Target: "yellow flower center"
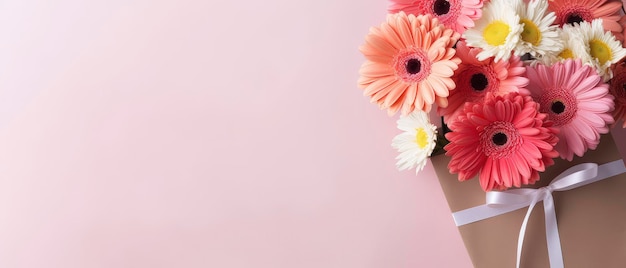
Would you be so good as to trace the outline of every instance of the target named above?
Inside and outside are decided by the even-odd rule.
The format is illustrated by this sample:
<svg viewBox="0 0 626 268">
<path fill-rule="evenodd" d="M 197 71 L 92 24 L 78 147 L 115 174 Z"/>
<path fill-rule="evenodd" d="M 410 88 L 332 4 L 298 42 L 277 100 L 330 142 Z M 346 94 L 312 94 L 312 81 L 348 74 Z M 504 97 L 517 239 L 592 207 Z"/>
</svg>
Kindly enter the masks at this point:
<svg viewBox="0 0 626 268">
<path fill-rule="evenodd" d="M 607 44 L 602 41 L 597 39 L 594 39 L 589 42 L 590 48 L 590 52 L 591 56 L 598 59 L 600 63 L 600 64 L 604 64 L 612 58 L 612 52 L 610 48 Z"/>
<path fill-rule="evenodd" d="M 417 130 L 416 137 L 416 143 L 420 149 L 424 149 L 427 146 L 429 142 L 429 138 L 427 133 L 422 127 L 415 129 Z"/>
<path fill-rule="evenodd" d="M 505 43 L 506 39 L 510 32 L 510 28 L 508 24 L 498 20 L 496 20 L 487 25 L 483 31 L 483 37 L 488 44 L 493 46 L 497 46 L 501 45 Z"/>
<path fill-rule="evenodd" d="M 539 28 L 530 20 L 526 19 L 522 19 L 520 22 L 524 24 L 523 30 L 521 34 L 522 40 L 526 42 L 530 43 L 535 46 L 538 46 L 541 40 L 541 32 Z"/>
<path fill-rule="evenodd" d="M 572 59 L 574 58 L 574 54 L 573 53 L 570 49 L 567 48 L 560 52 L 561 53 L 557 56 L 563 59 Z"/>
</svg>

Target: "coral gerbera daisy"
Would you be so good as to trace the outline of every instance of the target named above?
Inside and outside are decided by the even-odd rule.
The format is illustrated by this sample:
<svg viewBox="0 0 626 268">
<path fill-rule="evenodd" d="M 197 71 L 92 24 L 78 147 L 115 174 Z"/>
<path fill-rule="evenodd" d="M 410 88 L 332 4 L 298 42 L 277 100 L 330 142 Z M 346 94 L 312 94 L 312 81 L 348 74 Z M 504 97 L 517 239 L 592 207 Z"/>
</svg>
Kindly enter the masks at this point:
<svg viewBox="0 0 626 268">
<path fill-rule="evenodd" d="M 586 22 L 590 22 L 595 19 L 602 19 L 603 28 L 607 31 L 618 32 L 622 32 L 622 27 L 618 22 L 620 18 L 620 12 L 622 5 L 621 1 L 593 0 L 548 0 L 549 10 L 556 14 L 556 19 L 555 24 L 562 26 L 566 24 L 574 24 L 586 21 Z"/>
<path fill-rule="evenodd" d="M 555 133 L 559 131 L 551 127 L 551 122 L 546 121 L 547 115 L 538 111 L 538 104 L 529 96 L 523 96 L 518 93 L 510 93 L 503 96 L 496 96 L 483 103 L 467 104 L 461 117 L 448 126 L 453 131 L 446 134 L 446 138 L 451 142 L 445 146 L 446 154 L 452 157 L 448 167 L 452 173 L 458 173 L 459 181 L 465 181 L 479 174 L 479 180 L 482 187 L 485 191 L 496 189 L 500 190 L 515 186 L 519 187 L 524 184 L 532 184 L 540 178 L 538 172 L 544 171 L 546 167 L 554 164 L 552 159 L 558 155 L 553 146 L 557 143 L 558 139 Z"/>
<path fill-rule="evenodd" d="M 535 101 L 540 104 L 540 112 L 548 114 L 549 119 L 554 122 L 554 126 L 560 130 L 558 143 L 555 148 L 563 159 L 572 160 L 574 154 L 581 156 L 589 149 L 595 149 L 599 143 L 600 134 L 608 133 L 610 124 L 614 122 L 611 112 L 614 108 L 613 96 L 609 94 L 607 84 L 603 82 L 601 78 L 592 67 L 585 65 L 579 60 L 567 60 L 555 64 L 549 67 L 541 64 L 534 67 L 527 67 L 527 75 L 530 81 L 527 87 Z"/>
<path fill-rule="evenodd" d="M 463 33 L 465 30 L 474 26 L 474 20 L 480 18 L 482 13 L 481 9 L 483 5 L 483 0 L 392 0 L 392 3 L 389 8 L 389 13 L 396 13 L 402 11 L 407 13 L 416 15 L 425 14 L 430 14 L 438 18 L 443 24 L 459 33 Z"/>
<path fill-rule="evenodd" d="M 612 77 L 612 73 L 610 67 L 612 64 L 617 62 L 626 55 L 626 49 L 623 48 L 621 42 L 617 41 L 614 35 L 610 32 L 605 32 L 602 26 L 602 20 L 593 20 L 591 23 L 583 22 L 579 24 L 579 27 L 574 27 L 584 45 L 582 48 L 585 48 L 590 56 L 593 60 L 593 64 L 596 68 L 599 74 L 607 81 Z"/>
<path fill-rule="evenodd" d="M 424 167 L 427 159 L 431 154 L 435 148 L 437 137 L 437 133 L 436 126 L 430 123 L 427 113 L 417 110 L 406 116 L 402 116 L 397 122 L 398 128 L 404 132 L 396 136 L 392 142 L 392 146 L 399 151 L 400 155 L 396 159 L 398 160 L 397 165 L 399 171 L 416 167 L 416 172 L 421 171 Z"/>
<path fill-rule="evenodd" d="M 626 39 L 624 38 L 626 34 L 626 16 L 622 16 L 618 22 L 622 27 L 622 31 L 620 32 L 611 32 L 615 35 L 616 39 L 622 42 L 622 46 L 626 46 Z"/>
<path fill-rule="evenodd" d="M 610 82 L 610 86 L 609 90 L 610 94 L 614 96 L 615 108 L 613 115 L 616 124 L 620 119 L 622 122 L 622 128 L 626 128 L 626 57 L 617 63 L 612 66 L 614 75 Z"/>
<path fill-rule="evenodd" d="M 518 44 L 523 28 L 520 23 L 520 19 L 511 5 L 504 0 L 493 0 L 485 4 L 482 17 L 475 22 L 476 26 L 465 31 L 464 36 L 468 45 L 475 47 L 479 47 L 483 49 L 477 56 L 480 61 L 490 57 L 494 56 L 495 61 L 504 60 L 508 60 L 513 50 Z"/>
<path fill-rule="evenodd" d="M 520 17 L 520 21 L 523 25 L 520 41 L 515 49 L 515 54 L 521 56 L 527 53 L 535 57 L 543 56 L 549 53 L 556 53 L 560 51 L 563 46 L 560 41 L 559 36 L 556 30 L 558 27 L 552 24 L 556 18 L 553 12 L 547 14 L 548 4 L 546 0 L 532 0 L 526 3 L 522 0 L 514 0 L 513 3 L 517 13 Z"/>
<path fill-rule="evenodd" d="M 448 107 L 438 107 L 438 111 L 439 115 L 443 116 L 446 123 L 451 123 L 463 110 L 464 103 L 469 102 L 482 102 L 487 94 L 500 95 L 504 95 L 510 92 L 527 92 L 524 88 L 528 83 L 528 79 L 524 76 L 526 71 L 523 63 L 518 56 L 513 56 L 506 61 L 501 61 L 495 62 L 492 57 L 482 60 L 478 60 L 476 56 L 482 51 L 480 48 L 468 48 L 464 41 L 457 42 L 457 55 L 461 59 L 461 63 L 452 78 L 456 84 L 456 88 L 450 92 L 448 99 Z"/>
<path fill-rule="evenodd" d="M 455 50 L 453 46 L 461 35 L 440 24 L 438 20 L 429 15 L 416 15 L 401 13 L 389 14 L 386 22 L 377 27 L 372 27 L 366 38 L 366 43 L 359 48 L 367 60 L 360 68 L 361 77 L 358 82 L 359 87 L 364 88 L 364 95 L 369 96 L 372 102 L 377 103 L 381 109 L 387 109 L 390 116 L 400 110 L 404 116 L 415 109 L 426 111 L 430 111 L 433 103 L 446 107 L 449 92 L 455 85 L 451 77 L 461 61 L 455 55 Z"/>
</svg>

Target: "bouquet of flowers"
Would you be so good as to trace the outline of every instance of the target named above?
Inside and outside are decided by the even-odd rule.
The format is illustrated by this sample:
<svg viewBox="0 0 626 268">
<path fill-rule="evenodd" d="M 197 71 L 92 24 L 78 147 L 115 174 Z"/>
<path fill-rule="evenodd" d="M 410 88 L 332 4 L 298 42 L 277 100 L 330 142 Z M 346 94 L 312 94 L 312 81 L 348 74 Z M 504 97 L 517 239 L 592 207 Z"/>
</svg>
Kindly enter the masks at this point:
<svg viewBox="0 0 626 268">
<path fill-rule="evenodd" d="M 371 29 L 361 50 L 366 59 L 360 70 L 359 86 L 372 101 L 391 115 L 401 112 L 397 127 L 404 132 L 393 139 L 393 147 L 399 151 L 398 169 L 423 168 L 426 160 L 439 144 L 451 160 L 449 168 L 462 182 L 477 176 L 484 191 L 507 189 L 537 182 L 540 172 L 554 163 L 553 158 L 558 157 L 569 160 L 597 147 L 601 137 L 625 117 L 626 61 L 621 61 L 626 55 L 626 50 L 623 46 L 626 17 L 621 15 L 623 2 L 608 0 L 393 0 L 386 22 Z M 427 115 L 434 107 L 449 129 L 445 136 L 439 134 Z"/>
<path fill-rule="evenodd" d="M 401 170 L 415 168 L 419 173 L 431 155 L 444 153 L 449 159 L 446 169 L 463 182 L 477 177 L 482 190 L 489 193 L 536 184 L 544 173 L 551 173 L 548 168 L 558 162 L 576 162 L 599 147 L 601 138 L 612 130 L 626 128 L 626 55 L 625 42 L 626 20 L 620 0 L 392 0 L 386 21 L 377 27 L 372 27 L 360 49 L 366 60 L 361 67 L 358 85 L 367 97 L 390 115 L 400 114 L 397 124 L 402 133 L 393 139 L 392 146 L 399 151 L 397 166 Z M 551 194 L 559 186 L 550 186 L 547 190 L 533 192 L 519 238 L 517 262 L 519 268 L 524 232 L 534 203 L 544 201 L 546 216 L 546 232 L 551 267 L 562 267 L 561 250 L 558 233 Z M 556 178 L 570 180 L 588 170 L 578 167 Z M 438 129 L 430 120 L 431 111 L 442 118 L 442 129 Z M 603 173 L 609 177 L 626 171 L 620 162 L 619 167 Z M 497 215 L 524 207 L 516 204 L 513 209 L 501 210 Z M 590 184 L 575 180 L 572 185 Z"/>
</svg>

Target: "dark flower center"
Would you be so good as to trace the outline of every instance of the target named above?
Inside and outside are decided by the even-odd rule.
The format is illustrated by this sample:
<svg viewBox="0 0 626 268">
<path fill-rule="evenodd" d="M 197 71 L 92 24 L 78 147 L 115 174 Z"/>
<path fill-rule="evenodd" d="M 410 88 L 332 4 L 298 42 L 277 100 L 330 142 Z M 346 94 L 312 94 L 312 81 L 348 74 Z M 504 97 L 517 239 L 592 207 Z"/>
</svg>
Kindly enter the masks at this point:
<svg viewBox="0 0 626 268">
<path fill-rule="evenodd" d="M 420 72 L 421 68 L 421 62 L 417 59 L 411 59 L 407 61 L 406 65 L 406 69 L 409 74 L 415 74 Z"/>
<path fill-rule="evenodd" d="M 503 133 L 499 132 L 492 136 L 492 142 L 496 145 L 501 146 L 507 143 L 508 139 L 507 135 Z"/>
<path fill-rule="evenodd" d="M 481 91 L 487 88 L 489 82 L 486 76 L 482 73 L 477 73 L 471 76 L 470 83 L 472 88 L 477 91 Z"/>
<path fill-rule="evenodd" d="M 567 20 L 566 20 L 568 24 L 574 25 L 578 23 L 580 23 L 584 21 L 582 17 L 578 14 L 574 14 L 576 13 L 568 15 Z"/>
<path fill-rule="evenodd" d="M 444 0 L 436 0 L 433 7 L 433 10 L 436 15 L 444 15 L 448 13 L 450 9 L 450 4 L 448 1 Z"/>
<path fill-rule="evenodd" d="M 625 92 L 626 90 L 626 83 L 622 84 L 622 87 Z"/>
<path fill-rule="evenodd" d="M 564 112 L 566 107 L 565 106 L 562 101 L 556 101 L 552 103 L 551 108 L 552 112 L 554 112 L 556 114 L 560 114 Z"/>
</svg>

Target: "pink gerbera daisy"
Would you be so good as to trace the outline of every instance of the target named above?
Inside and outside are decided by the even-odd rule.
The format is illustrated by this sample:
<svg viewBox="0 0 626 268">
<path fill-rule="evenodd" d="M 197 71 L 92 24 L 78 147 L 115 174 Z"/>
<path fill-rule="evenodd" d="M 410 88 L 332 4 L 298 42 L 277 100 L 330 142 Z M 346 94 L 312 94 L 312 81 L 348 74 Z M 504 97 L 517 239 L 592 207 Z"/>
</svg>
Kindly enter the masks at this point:
<svg viewBox="0 0 626 268">
<path fill-rule="evenodd" d="M 408 15 L 402 12 L 388 15 L 386 22 L 377 27 L 372 27 L 366 38 L 366 43 L 359 48 L 367 60 L 360 68 L 361 77 L 358 82 L 359 87 L 364 88 L 364 95 L 371 97 L 371 101 L 377 103 L 381 109 L 387 109 L 391 116 L 401 109 L 404 116 L 417 109 L 429 112 L 434 102 L 443 107 L 447 106 L 448 92 L 456 86 L 451 78 L 461 60 L 455 56 L 455 50 L 453 46 L 461 35 L 440 24 L 438 20 L 429 15 Z"/>
<path fill-rule="evenodd" d="M 616 123 L 622 119 L 622 128 L 626 128 L 626 57 L 623 58 L 617 63 L 612 66 L 613 71 L 614 75 L 610 82 L 610 94 L 614 96 L 615 108 L 613 114 L 615 122 Z"/>
<path fill-rule="evenodd" d="M 402 11 L 407 13 L 416 15 L 425 14 L 430 14 L 438 18 L 443 24 L 461 34 L 468 28 L 474 27 L 474 20 L 480 18 L 482 13 L 481 9 L 483 5 L 483 0 L 392 0 L 392 3 L 389 8 L 389 13 L 396 13 Z"/>
<path fill-rule="evenodd" d="M 481 61 L 477 59 L 477 55 L 483 50 L 479 48 L 468 48 L 464 41 L 457 42 L 457 55 L 461 59 L 461 63 L 452 78 L 456 84 L 456 88 L 450 92 L 448 99 L 448 107 L 438 107 L 438 113 L 443 116 L 446 123 L 449 123 L 456 118 L 462 112 L 464 103 L 469 102 L 482 102 L 487 94 L 504 95 L 510 92 L 528 92 L 523 88 L 528 84 L 528 80 L 524 75 L 526 71 L 521 60 L 518 56 L 513 55 L 506 61 L 502 60 L 495 63 L 493 56 Z"/>
<path fill-rule="evenodd" d="M 589 149 L 595 149 L 599 143 L 600 134 L 608 133 L 609 129 L 608 125 L 612 124 L 614 120 L 611 113 L 614 108 L 613 96 L 609 94 L 608 86 L 597 73 L 594 68 L 587 65 L 583 65 L 581 61 L 569 59 L 563 62 L 556 63 L 549 67 L 539 64 L 534 67 L 527 67 L 527 74 L 530 82 L 527 88 L 530 92 L 532 97 L 540 104 L 540 111 L 548 114 L 549 119 L 554 122 L 554 126 L 560 129 L 559 140 L 556 149 L 562 158 L 571 161 L 574 154 L 581 156 Z"/>
<path fill-rule="evenodd" d="M 449 126 L 452 131 L 446 134 L 446 138 L 451 142 L 445 146 L 446 154 L 452 157 L 448 167 L 452 173 L 457 173 L 460 181 L 468 180 L 479 174 L 480 184 L 485 191 L 496 189 L 500 190 L 515 186 L 519 187 L 524 184 L 532 184 L 540 178 L 538 172 L 544 171 L 546 167 L 555 163 L 551 160 L 559 154 L 553 149 L 558 140 L 555 132 L 559 131 L 551 127 L 551 122 L 547 121 L 547 115 L 538 111 L 538 104 L 529 96 L 524 96 L 517 93 L 510 93 L 503 96 L 496 96 L 483 103 L 478 103 L 465 105 L 463 114 Z"/>
<path fill-rule="evenodd" d="M 549 6 L 549 10 L 554 12 L 557 18 L 554 23 L 562 26 L 565 24 L 572 24 L 584 21 L 591 23 L 593 19 L 602 19 L 604 31 L 610 31 L 616 33 L 622 33 L 622 27 L 618 22 L 621 16 L 620 12 L 622 5 L 621 1 L 593 0 L 552 0 L 548 2 Z"/>
</svg>

